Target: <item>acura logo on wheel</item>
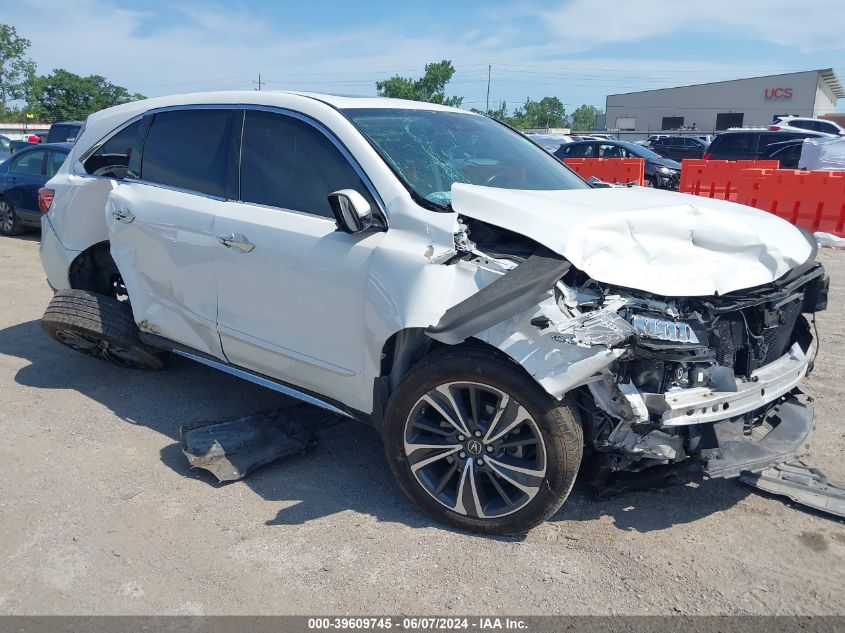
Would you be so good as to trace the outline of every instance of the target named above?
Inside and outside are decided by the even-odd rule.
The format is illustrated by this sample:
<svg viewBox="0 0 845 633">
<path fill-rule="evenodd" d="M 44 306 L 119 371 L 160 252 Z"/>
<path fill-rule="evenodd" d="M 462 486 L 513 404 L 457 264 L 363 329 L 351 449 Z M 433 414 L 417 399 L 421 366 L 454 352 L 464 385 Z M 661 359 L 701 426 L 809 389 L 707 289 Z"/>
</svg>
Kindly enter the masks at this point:
<svg viewBox="0 0 845 633">
<path fill-rule="evenodd" d="M 473 455 L 478 455 L 482 453 L 483 449 L 482 443 L 475 439 L 473 439 L 467 442 L 466 448 L 469 453 Z"/>
</svg>

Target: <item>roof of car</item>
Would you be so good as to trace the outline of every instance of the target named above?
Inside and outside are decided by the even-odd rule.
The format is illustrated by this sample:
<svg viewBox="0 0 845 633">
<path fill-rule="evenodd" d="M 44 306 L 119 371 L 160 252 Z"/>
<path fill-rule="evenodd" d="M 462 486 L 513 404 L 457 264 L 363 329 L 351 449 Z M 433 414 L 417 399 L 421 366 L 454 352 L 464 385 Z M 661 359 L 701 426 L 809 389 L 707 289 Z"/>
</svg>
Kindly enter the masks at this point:
<svg viewBox="0 0 845 633">
<path fill-rule="evenodd" d="M 57 121 L 52 123 L 52 125 L 75 125 L 80 126 L 84 124 L 84 121 Z"/>
<path fill-rule="evenodd" d="M 29 143 L 26 147 L 22 147 L 15 152 L 15 155 L 36 149 L 58 149 L 70 151 L 73 146 L 73 143 L 65 142 L 58 142 L 54 143 Z"/>
</svg>

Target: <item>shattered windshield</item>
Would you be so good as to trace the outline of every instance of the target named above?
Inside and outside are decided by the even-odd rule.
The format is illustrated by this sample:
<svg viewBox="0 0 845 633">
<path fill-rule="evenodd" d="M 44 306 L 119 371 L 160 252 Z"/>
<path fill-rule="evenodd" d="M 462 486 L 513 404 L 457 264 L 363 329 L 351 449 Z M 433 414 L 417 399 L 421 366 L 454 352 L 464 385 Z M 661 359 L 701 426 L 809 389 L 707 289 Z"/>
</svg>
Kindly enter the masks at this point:
<svg viewBox="0 0 845 633">
<path fill-rule="evenodd" d="M 410 188 L 427 201 L 445 207 L 450 204 L 452 183 L 465 183 L 509 189 L 550 190 L 584 189 L 589 187 L 553 157 L 520 134 L 486 117 L 455 112 L 405 109 L 345 109 L 344 113 L 375 147 Z"/>
</svg>

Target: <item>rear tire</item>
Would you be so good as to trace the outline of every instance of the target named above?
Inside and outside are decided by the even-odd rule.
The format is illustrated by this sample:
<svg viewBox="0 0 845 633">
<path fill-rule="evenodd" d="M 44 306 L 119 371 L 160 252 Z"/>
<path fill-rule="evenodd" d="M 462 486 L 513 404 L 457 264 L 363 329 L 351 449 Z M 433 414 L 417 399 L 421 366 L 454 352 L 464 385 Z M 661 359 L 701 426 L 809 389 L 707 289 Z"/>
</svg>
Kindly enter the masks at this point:
<svg viewBox="0 0 845 633">
<path fill-rule="evenodd" d="M 384 438 L 387 461 L 406 495 L 434 519 L 461 529 L 488 534 L 508 535 L 522 534 L 548 519 L 565 501 L 575 480 L 583 452 L 583 432 L 579 419 L 570 404 L 553 399 L 513 360 L 483 348 L 464 345 L 436 352 L 422 360 L 400 383 L 390 400 L 385 417 Z M 458 426 L 450 423 L 441 412 L 457 412 Z"/>
<path fill-rule="evenodd" d="M 14 236 L 20 234 L 24 229 L 19 218 L 15 213 L 10 203 L 5 200 L 0 199 L 0 234 L 7 236 Z"/>
<path fill-rule="evenodd" d="M 164 365 L 157 353 L 142 342 L 129 305 L 110 297 L 87 291 L 74 289 L 58 291 L 50 302 L 41 321 L 44 331 L 56 341 L 81 353 L 125 368 L 143 370 L 161 370 Z"/>
</svg>

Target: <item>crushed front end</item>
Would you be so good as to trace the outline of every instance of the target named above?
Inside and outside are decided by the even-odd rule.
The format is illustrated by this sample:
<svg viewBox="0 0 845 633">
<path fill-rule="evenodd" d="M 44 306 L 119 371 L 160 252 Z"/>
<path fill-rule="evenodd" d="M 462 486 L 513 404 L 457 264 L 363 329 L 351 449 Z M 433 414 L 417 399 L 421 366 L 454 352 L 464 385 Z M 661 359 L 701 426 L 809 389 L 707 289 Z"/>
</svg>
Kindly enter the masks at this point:
<svg viewBox="0 0 845 633">
<path fill-rule="evenodd" d="M 590 293 L 598 311 L 610 300 L 624 306 L 614 314 L 631 327 L 622 355 L 575 392 L 584 423 L 585 441 L 599 454 L 601 465 L 610 470 L 634 470 L 691 459 L 704 461 L 704 472 L 711 477 L 734 477 L 747 470 L 756 471 L 804 453 L 814 425 L 813 410 L 798 384 L 811 371 L 816 350 L 811 323 L 813 313 L 826 308 L 828 283 L 822 264 L 813 262 L 766 286 L 705 298 L 662 298 L 620 289 L 604 288 L 586 279 L 581 286 L 577 279 L 559 285 L 561 310 L 579 303 L 582 310 L 588 308 Z"/>
</svg>

